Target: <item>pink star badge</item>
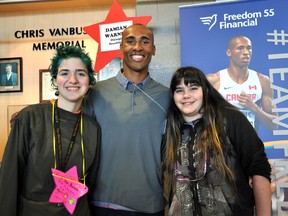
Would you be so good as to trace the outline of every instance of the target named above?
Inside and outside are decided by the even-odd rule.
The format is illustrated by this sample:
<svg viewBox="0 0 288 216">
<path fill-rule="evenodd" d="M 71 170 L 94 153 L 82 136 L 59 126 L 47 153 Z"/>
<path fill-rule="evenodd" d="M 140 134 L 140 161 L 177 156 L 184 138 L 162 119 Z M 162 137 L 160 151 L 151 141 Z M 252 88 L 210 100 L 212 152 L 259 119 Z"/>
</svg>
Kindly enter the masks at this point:
<svg viewBox="0 0 288 216">
<path fill-rule="evenodd" d="M 73 214 L 74 210 L 75 210 L 78 199 L 84 195 L 88 192 L 88 187 L 78 181 L 78 177 L 77 168 L 78 167 L 74 166 L 72 168 L 65 173 L 56 169 L 52 168 L 52 173 L 56 186 L 50 197 L 49 202 L 56 203 L 63 203 L 66 208 L 70 214 Z"/>
<path fill-rule="evenodd" d="M 112 60 L 117 57 L 122 58 L 124 57 L 120 52 L 120 44 L 122 36 L 122 31 L 127 27 L 133 24 L 137 23 L 145 25 L 151 20 L 152 16 L 128 17 L 126 16 L 123 10 L 117 1 L 118 0 L 114 0 L 114 2 L 105 20 L 105 21 L 99 23 L 84 27 L 84 31 L 98 43 L 98 47 L 94 70 L 96 71 L 96 74 L 100 70 Z"/>
</svg>

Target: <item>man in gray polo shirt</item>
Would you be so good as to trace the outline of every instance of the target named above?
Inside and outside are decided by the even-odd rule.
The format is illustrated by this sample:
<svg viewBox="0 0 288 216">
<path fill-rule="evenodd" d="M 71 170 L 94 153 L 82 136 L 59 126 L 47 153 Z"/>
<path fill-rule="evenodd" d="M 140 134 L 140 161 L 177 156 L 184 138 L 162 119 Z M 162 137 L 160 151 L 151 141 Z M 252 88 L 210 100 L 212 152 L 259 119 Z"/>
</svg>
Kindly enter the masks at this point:
<svg viewBox="0 0 288 216">
<path fill-rule="evenodd" d="M 148 71 L 148 67 L 152 57 L 155 53 L 154 37 L 152 31 L 144 25 L 135 24 L 128 27 L 123 31 L 120 49 L 124 56 L 123 71 L 120 71 L 116 76 L 106 80 L 98 82 L 86 98 L 85 111 L 97 119 L 101 127 L 102 137 L 99 173 L 96 187 L 93 199 L 92 215 L 96 216 L 113 215 L 113 216 L 122 215 L 128 216 L 133 215 L 141 216 L 147 215 L 160 216 L 164 215 L 164 204 L 161 181 L 161 140 L 165 129 L 166 111 L 169 101 L 169 93 L 168 88 L 158 83 L 151 78 Z"/>
</svg>

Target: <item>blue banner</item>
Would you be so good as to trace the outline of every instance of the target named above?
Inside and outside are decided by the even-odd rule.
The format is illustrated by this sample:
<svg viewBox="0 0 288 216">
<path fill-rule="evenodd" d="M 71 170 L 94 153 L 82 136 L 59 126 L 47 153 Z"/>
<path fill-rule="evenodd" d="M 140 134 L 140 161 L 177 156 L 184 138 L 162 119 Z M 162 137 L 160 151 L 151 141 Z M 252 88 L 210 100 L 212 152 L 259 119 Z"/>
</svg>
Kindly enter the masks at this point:
<svg viewBox="0 0 288 216">
<path fill-rule="evenodd" d="M 228 49 L 230 39 L 236 36 L 244 36 L 251 44 L 251 54 L 246 60 L 249 64 L 249 69 L 257 72 L 269 78 L 270 83 L 266 84 L 270 86 L 272 97 L 265 102 L 270 101 L 273 113 L 277 115 L 272 122 L 276 125 L 276 128 L 271 129 L 260 122 L 255 128 L 265 145 L 265 149 L 272 167 L 273 203 L 273 215 L 288 214 L 288 81 L 288 0 L 262 0 L 260 1 L 240 1 L 198 4 L 185 6 L 180 7 L 180 35 L 181 57 L 181 66 L 194 66 L 199 68 L 208 75 L 216 73 L 223 70 L 223 74 L 229 74 L 229 69 L 231 53 Z M 250 91 L 258 89 L 257 84 L 249 85 Z M 264 86 L 263 92 L 260 92 L 260 98 L 264 95 L 267 88 Z M 247 111 L 246 115 L 249 120 L 250 114 L 254 115 L 252 112 Z M 251 94 L 251 98 L 258 97 L 255 90 L 255 94 Z M 241 47 L 244 49 L 249 49 L 249 47 Z M 257 120 L 256 114 L 251 121 L 255 118 Z M 261 108 L 261 103 L 257 105 Z"/>
</svg>

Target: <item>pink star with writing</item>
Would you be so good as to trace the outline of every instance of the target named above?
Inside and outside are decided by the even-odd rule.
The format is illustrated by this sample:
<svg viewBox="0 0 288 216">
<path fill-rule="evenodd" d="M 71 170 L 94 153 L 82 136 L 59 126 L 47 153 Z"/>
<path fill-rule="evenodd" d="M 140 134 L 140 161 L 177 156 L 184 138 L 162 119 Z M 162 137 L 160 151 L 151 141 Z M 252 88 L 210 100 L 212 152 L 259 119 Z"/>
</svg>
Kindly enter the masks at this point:
<svg viewBox="0 0 288 216">
<path fill-rule="evenodd" d="M 63 203 L 66 208 L 70 214 L 74 214 L 73 213 L 76 207 L 78 199 L 84 195 L 88 192 L 88 187 L 80 182 L 78 180 L 77 166 L 73 166 L 73 167 L 66 172 L 66 173 L 56 169 L 52 168 L 52 173 L 56 186 L 50 197 L 49 202 L 56 203 Z"/>
</svg>

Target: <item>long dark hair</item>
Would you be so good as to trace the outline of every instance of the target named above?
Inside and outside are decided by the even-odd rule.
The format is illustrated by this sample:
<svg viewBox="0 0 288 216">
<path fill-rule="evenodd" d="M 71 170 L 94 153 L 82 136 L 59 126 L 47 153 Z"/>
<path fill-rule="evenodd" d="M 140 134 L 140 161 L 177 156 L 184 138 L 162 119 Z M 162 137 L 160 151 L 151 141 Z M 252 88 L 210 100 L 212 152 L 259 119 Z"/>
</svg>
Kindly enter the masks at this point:
<svg viewBox="0 0 288 216">
<path fill-rule="evenodd" d="M 177 151 L 181 142 L 181 133 L 180 128 L 185 122 L 173 99 L 173 96 L 177 86 L 183 81 L 185 85 L 191 84 L 201 86 L 203 93 L 203 104 L 200 112 L 202 113 L 203 125 L 198 133 L 198 139 L 206 152 L 208 147 L 212 150 L 209 151 L 210 157 L 214 157 L 215 163 L 215 167 L 222 176 L 227 176 L 234 185 L 234 179 L 233 174 L 225 162 L 225 159 L 223 154 L 222 145 L 225 140 L 225 123 L 222 114 L 223 108 L 238 110 L 224 99 L 218 91 L 211 85 L 202 71 L 197 68 L 189 66 L 191 67 L 183 67 L 178 69 L 173 75 L 170 86 L 170 94 L 171 102 L 168 110 L 167 121 L 166 146 L 166 153 L 164 159 L 164 168 L 167 169 L 170 181 L 174 179 L 173 172 L 174 166 L 176 162 Z"/>
</svg>

